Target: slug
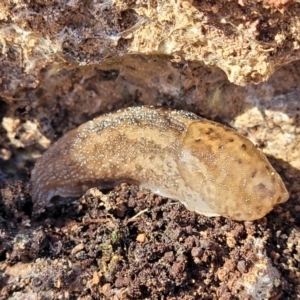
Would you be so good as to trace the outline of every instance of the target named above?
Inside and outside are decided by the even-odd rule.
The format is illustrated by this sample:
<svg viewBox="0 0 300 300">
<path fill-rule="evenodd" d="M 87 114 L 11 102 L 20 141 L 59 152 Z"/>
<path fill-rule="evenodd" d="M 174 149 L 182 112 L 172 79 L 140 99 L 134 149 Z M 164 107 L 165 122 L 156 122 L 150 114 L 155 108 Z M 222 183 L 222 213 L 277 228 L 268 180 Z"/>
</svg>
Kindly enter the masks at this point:
<svg viewBox="0 0 300 300">
<path fill-rule="evenodd" d="M 208 216 L 223 216 L 236 220 L 250 221 L 261 218 L 271 211 L 275 205 L 286 201 L 289 196 L 284 184 L 263 153 L 254 146 L 252 142 L 226 126 L 207 120 L 189 112 L 141 107 L 132 107 L 96 118 L 67 133 L 49 148 L 36 163 L 31 175 L 32 197 L 35 211 L 40 212 L 54 196 L 71 197 L 79 196 L 91 187 L 108 188 L 122 181 L 138 184 L 162 196 L 179 200 L 190 210 Z"/>
</svg>

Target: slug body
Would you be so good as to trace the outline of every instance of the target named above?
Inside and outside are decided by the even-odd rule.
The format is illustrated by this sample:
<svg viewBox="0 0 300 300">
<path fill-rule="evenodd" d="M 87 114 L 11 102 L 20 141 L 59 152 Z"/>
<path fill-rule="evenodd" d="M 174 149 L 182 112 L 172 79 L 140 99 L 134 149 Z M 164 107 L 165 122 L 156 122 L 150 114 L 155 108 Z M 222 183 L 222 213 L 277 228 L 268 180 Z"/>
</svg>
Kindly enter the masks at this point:
<svg viewBox="0 0 300 300">
<path fill-rule="evenodd" d="M 179 200 L 189 209 L 208 216 L 222 215 L 237 220 L 253 220 L 261 218 L 273 209 L 275 205 L 284 202 L 288 199 L 288 193 L 281 179 L 263 154 L 247 139 L 228 127 L 199 117 L 193 113 L 141 107 L 134 107 L 99 117 L 82 125 L 66 134 L 49 148 L 37 162 L 32 172 L 32 197 L 36 210 L 41 210 L 55 196 L 79 196 L 91 187 L 108 188 L 122 181 L 136 183 L 160 195 Z"/>
</svg>

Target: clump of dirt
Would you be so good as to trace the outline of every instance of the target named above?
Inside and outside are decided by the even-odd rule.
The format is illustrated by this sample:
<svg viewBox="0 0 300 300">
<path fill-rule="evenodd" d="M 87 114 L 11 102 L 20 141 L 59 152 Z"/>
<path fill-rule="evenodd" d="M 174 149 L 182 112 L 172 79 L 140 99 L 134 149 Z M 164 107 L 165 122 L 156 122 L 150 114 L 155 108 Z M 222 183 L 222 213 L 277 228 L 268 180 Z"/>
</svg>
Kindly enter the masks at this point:
<svg viewBox="0 0 300 300">
<path fill-rule="evenodd" d="M 91 189 L 79 199 L 55 199 L 42 215 L 33 219 L 29 185 L 18 181 L 7 181 L 1 177 L 0 220 L 1 235 L 0 240 L 0 299 L 162 299 L 245 299 L 295 299 L 299 287 L 297 265 L 299 261 L 299 233 L 291 229 L 291 222 L 296 222 L 287 210 L 291 203 L 279 207 L 265 218 L 255 222 L 235 222 L 221 217 L 215 218 L 208 218 L 187 210 L 179 202 L 157 196 L 148 191 L 140 190 L 135 186 L 122 183 L 104 194 L 96 188 Z M 299 208 L 297 214 L 299 221 Z"/>
</svg>

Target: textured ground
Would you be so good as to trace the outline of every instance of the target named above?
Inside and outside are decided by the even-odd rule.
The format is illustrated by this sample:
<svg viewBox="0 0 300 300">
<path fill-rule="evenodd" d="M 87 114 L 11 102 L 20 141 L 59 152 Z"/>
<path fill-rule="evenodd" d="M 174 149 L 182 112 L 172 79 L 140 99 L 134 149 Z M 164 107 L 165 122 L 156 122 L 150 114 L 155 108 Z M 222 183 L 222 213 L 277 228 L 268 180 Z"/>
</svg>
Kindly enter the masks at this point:
<svg viewBox="0 0 300 300">
<path fill-rule="evenodd" d="M 297 299 L 299 292 L 299 232 L 296 228 L 299 224 L 300 207 L 293 208 L 293 201 L 282 206 L 258 222 L 236 222 L 221 218 L 207 218 L 188 211 L 179 203 L 156 196 L 146 191 L 139 191 L 136 187 L 123 184 L 104 195 L 97 189 L 89 190 L 86 195 L 74 202 L 61 202 L 48 209 L 45 214 L 36 219 L 30 217 L 31 204 L 27 185 L 19 181 L 14 181 L 9 184 L 2 183 L 0 207 L 1 211 L 1 246 L 0 250 L 1 286 L 0 299 L 163 299 L 234 299 Z"/>
</svg>

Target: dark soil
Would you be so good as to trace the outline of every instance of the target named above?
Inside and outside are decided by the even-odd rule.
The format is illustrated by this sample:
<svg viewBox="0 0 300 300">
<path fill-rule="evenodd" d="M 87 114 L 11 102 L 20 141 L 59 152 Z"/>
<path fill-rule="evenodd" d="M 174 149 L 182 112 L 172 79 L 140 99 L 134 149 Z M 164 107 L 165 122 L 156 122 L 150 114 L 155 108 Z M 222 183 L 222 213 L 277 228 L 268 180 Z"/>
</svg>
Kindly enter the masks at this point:
<svg viewBox="0 0 300 300">
<path fill-rule="evenodd" d="M 300 260 L 299 231 L 294 230 L 299 224 L 300 206 L 293 206 L 293 199 L 261 220 L 254 222 L 235 222 L 221 217 L 215 218 L 208 218 L 186 210 L 184 206 L 176 201 L 160 197 L 131 185 L 124 183 L 103 194 L 96 188 L 90 189 L 81 199 L 58 199 L 40 216 L 32 217 L 32 206 L 29 190 L 29 185 L 26 181 L 8 180 L 2 173 L 1 182 L 0 215 L 0 299 L 178 299 L 267 299 L 298 299 L 300 291 L 299 284 L 299 264 Z M 259 280 L 271 281 L 271 289 L 260 284 Z M 271 265 L 277 268 L 278 272 Z"/>
</svg>

